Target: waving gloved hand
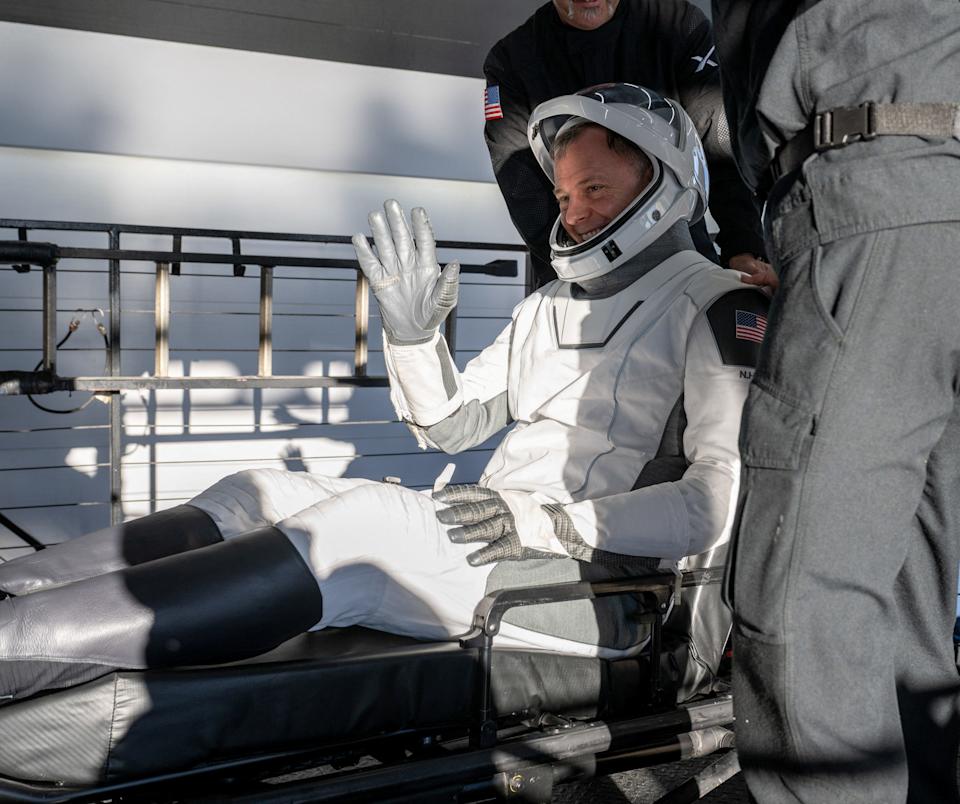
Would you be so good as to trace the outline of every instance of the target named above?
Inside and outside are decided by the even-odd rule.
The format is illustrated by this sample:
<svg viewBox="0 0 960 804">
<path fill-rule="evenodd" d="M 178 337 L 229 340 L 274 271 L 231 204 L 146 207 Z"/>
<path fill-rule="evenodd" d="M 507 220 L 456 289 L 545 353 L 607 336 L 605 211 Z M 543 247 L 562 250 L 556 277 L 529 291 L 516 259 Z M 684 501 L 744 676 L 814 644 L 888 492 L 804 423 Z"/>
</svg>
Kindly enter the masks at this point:
<svg viewBox="0 0 960 804">
<path fill-rule="evenodd" d="M 516 491 L 498 491 L 473 484 L 447 486 L 433 493 L 433 499 L 450 506 L 438 511 L 437 517 L 443 524 L 456 526 L 448 530 L 448 536 L 453 543 L 487 542 L 485 546 L 468 555 L 467 560 L 473 567 L 497 561 L 568 555 L 555 536 L 553 519 L 531 493 Z"/>
<path fill-rule="evenodd" d="M 435 252 L 435 240 L 428 216 L 423 208 L 414 208 L 411 214 L 412 234 L 399 203 L 393 199 L 384 202 L 384 211 L 370 212 L 369 221 L 377 251 L 375 255 L 366 237 L 358 233 L 352 239 L 361 269 L 368 280 L 379 305 L 384 329 L 391 343 L 398 345 L 424 343 L 432 339 L 440 324 L 456 305 L 458 296 L 459 264 L 455 261 L 440 271 Z"/>
</svg>

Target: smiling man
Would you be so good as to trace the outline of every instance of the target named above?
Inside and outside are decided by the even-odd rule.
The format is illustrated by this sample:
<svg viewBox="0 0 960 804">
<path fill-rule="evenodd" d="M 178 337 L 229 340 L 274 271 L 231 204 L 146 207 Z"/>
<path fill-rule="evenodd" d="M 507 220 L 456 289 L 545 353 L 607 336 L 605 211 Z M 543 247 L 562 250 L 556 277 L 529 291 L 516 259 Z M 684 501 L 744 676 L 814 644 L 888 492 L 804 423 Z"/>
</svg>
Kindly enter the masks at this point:
<svg viewBox="0 0 960 804">
<path fill-rule="evenodd" d="M 622 136 L 582 121 L 580 128 L 570 127 L 554 144 L 553 157 L 556 164 L 554 194 L 559 206 L 563 228 L 575 243 L 581 243 L 597 235 L 636 198 L 652 178 L 652 165 L 646 156 Z M 576 147 L 570 147 L 575 138 L 580 142 Z"/>
<path fill-rule="evenodd" d="M 533 108 L 550 98 L 606 82 L 626 82 L 650 88 L 679 102 L 693 119 L 704 145 L 711 175 L 710 208 L 719 226 L 719 258 L 702 220 L 691 225 L 695 247 L 710 259 L 750 275 L 763 276 L 768 266 L 759 257 L 764 249 L 759 216 L 734 164 L 724 112 L 710 23 L 699 9 L 684 0 L 553 0 L 540 7 L 532 17 L 493 46 L 486 58 L 485 136 L 494 172 L 515 226 L 531 250 L 538 286 L 555 276 L 550 264 L 548 235 L 557 211 L 551 188 L 528 147 L 526 124 Z"/>
<path fill-rule="evenodd" d="M 642 88 L 612 84 L 539 106 L 530 123 L 531 147 L 565 208 L 549 235 L 558 279 L 520 303 L 502 334 L 460 372 L 439 329 L 458 298 L 458 266 L 438 267 L 430 221 L 419 207 L 408 221 L 396 200 L 369 215 L 376 251 L 361 233 L 354 238 L 358 259 L 379 304 L 392 403 L 421 443 L 455 453 L 478 446 L 510 425 L 477 484 L 446 486 L 431 495 L 393 484 L 274 470 L 250 470 L 225 478 L 183 506 L 0 565 L 0 659 L 0 703 L 99 676 L 114 669 L 221 661 L 266 650 L 303 630 L 356 624 L 427 639 L 448 639 L 469 630 L 475 605 L 493 588 L 644 573 L 725 543 L 740 470 L 737 443 L 740 415 L 763 330 L 767 298 L 694 252 L 687 224 L 704 213 L 708 185 L 701 145 L 691 120 L 678 105 Z M 506 616 L 497 643 L 608 657 L 636 652 L 645 641 L 646 627 L 630 616 L 635 602 L 623 597 L 516 609 Z M 709 652 L 717 658 L 727 631 L 721 623 Z"/>
</svg>

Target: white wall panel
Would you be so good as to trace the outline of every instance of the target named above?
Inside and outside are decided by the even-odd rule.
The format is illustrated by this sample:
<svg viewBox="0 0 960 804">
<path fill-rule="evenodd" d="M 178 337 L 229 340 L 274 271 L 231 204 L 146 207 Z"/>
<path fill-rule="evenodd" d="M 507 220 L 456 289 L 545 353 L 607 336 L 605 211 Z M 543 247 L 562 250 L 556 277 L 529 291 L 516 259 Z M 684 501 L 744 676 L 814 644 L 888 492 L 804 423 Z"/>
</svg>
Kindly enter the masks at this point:
<svg viewBox="0 0 960 804">
<path fill-rule="evenodd" d="M 490 183 L 221 164 L 85 153 L 55 152 L 22 148 L 0 148 L 0 217 L 51 220 L 78 220 L 176 226 L 338 234 L 349 234 L 366 229 L 367 213 L 392 196 L 406 206 L 425 206 L 440 239 L 519 243 L 496 184 Z"/>
<path fill-rule="evenodd" d="M 0 75 L 18 78 L 4 82 L 0 94 L 0 143 L 7 145 L 341 171 L 492 181 L 492 173 L 482 140 L 484 80 L 284 56 L 10 23 L 0 23 Z"/>
<path fill-rule="evenodd" d="M 541 4 L 541 0 L 377 0 L 175 0 L 45 0 L 26 3 L 21 0 L 0 0 L 0 18 L 12 21 L 254 51 L 474 77 L 481 74 L 484 57 L 490 45 L 519 24 Z"/>
</svg>

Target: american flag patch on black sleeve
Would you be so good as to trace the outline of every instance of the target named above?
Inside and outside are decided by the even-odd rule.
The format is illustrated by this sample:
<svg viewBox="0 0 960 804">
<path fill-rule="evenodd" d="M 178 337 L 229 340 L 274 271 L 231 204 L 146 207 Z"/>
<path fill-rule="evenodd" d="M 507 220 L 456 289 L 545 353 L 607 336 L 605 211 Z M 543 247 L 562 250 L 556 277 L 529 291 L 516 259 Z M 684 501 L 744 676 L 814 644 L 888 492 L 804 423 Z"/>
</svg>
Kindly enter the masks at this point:
<svg viewBox="0 0 960 804">
<path fill-rule="evenodd" d="M 765 334 L 767 323 L 766 317 L 760 314 L 737 309 L 735 315 L 735 337 L 739 339 L 753 341 L 758 343 L 762 342 Z"/>
<path fill-rule="evenodd" d="M 487 86 L 484 91 L 484 112 L 485 120 L 494 120 L 503 118 L 502 109 L 500 99 L 499 85 Z"/>
</svg>

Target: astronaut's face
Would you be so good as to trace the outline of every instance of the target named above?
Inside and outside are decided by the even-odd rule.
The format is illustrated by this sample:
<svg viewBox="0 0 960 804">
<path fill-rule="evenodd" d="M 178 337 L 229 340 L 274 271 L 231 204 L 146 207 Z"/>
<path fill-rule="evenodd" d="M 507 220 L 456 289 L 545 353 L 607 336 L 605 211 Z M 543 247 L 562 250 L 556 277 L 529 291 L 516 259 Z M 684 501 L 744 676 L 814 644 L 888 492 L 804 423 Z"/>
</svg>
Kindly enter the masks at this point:
<svg viewBox="0 0 960 804">
<path fill-rule="evenodd" d="M 611 149 L 608 144 L 606 131 L 600 127 L 590 126 L 568 145 L 556 160 L 554 167 L 554 192 L 560 207 L 560 223 L 572 239 L 579 244 L 595 236 L 623 211 L 640 193 L 650 180 L 653 171 L 647 166 L 638 165 L 637 158 Z"/>
<path fill-rule="evenodd" d="M 562 21 L 572 27 L 582 30 L 594 30 L 609 21 L 615 13 L 619 0 L 552 0 Z"/>
</svg>

